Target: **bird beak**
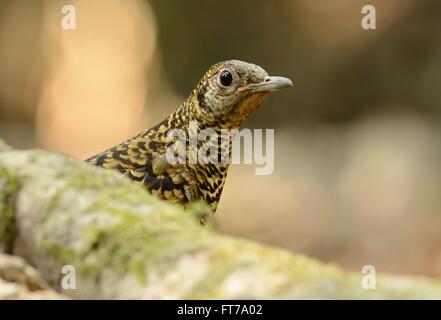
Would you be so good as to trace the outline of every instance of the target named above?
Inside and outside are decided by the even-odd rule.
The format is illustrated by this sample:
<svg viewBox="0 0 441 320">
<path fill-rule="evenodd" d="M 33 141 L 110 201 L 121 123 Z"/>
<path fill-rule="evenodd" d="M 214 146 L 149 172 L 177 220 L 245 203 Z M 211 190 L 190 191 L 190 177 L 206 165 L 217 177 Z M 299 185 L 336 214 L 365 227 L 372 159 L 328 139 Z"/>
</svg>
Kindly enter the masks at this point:
<svg viewBox="0 0 441 320">
<path fill-rule="evenodd" d="M 291 80 L 287 78 L 283 77 L 273 76 L 268 76 L 261 82 L 253 84 L 250 84 L 246 86 L 240 87 L 236 90 L 239 92 L 246 91 L 250 91 L 251 93 L 264 92 L 273 92 L 284 88 L 291 87 L 293 84 Z"/>
</svg>

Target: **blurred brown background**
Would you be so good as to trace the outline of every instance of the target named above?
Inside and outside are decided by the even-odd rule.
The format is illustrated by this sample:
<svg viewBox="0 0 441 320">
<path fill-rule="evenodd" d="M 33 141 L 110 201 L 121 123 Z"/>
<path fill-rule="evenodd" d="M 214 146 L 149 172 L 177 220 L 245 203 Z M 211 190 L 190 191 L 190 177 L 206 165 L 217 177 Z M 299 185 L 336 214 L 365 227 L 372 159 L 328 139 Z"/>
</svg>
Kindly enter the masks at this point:
<svg viewBox="0 0 441 320">
<path fill-rule="evenodd" d="M 268 176 L 255 176 L 253 166 L 235 166 L 231 168 L 217 216 L 225 232 L 303 253 L 356 270 L 369 263 L 382 272 L 441 276 L 441 7 L 440 1 L 383 0 L 357 1 L 352 0 L 244 1 L 184 1 L 88 0 L 68 1 L 76 8 L 77 30 L 63 30 L 60 26 L 61 8 L 67 1 L 1 0 L 0 5 L 0 137 L 17 148 L 42 148 L 83 158 L 122 141 L 159 121 L 180 104 L 208 67 L 218 61 L 234 58 L 260 64 L 271 74 L 287 76 L 295 81 L 294 87 L 271 97 L 245 124 L 251 128 L 276 128 L 275 173 Z M 361 28 L 361 6 L 373 4 L 377 11 L 377 30 L 367 32 Z"/>
</svg>

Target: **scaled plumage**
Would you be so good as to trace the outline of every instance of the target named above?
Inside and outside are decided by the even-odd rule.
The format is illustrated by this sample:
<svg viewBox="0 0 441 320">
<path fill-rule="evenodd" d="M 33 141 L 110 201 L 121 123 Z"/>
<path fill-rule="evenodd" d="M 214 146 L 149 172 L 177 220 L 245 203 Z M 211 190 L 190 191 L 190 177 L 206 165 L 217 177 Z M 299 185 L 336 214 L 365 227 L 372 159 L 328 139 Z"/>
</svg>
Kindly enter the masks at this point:
<svg viewBox="0 0 441 320">
<path fill-rule="evenodd" d="M 118 145 L 94 156 L 86 160 L 95 165 L 117 170 L 126 175 L 131 179 L 142 184 L 153 194 L 163 199 L 175 202 L 185 203 L 200 199 L 205 199 L 215 211 L 224 185 L 229 163 L 222 163 L 170 164 L 166 157 L 166 151 L 175 141 L 166 134 L 172 129 L 182 129 L 189 137 L 190 121 L 196 121 L 199 130 L 210 128 L 216 131 L 220 138 L 222 129 L 237 129 L 242 123 L 261 103 L 264 97 L 273 91 L 292 85 L 290 80 L 282 77 L 270 77 L 260 66 L 236 60 L 230 60 L 216 64 L 209 69 L 184 103 L 174 112 L 157 125 Z M 221 154 L 230 153 L 231 137 L 222 140 L 218 147 Z"/>
</svg>

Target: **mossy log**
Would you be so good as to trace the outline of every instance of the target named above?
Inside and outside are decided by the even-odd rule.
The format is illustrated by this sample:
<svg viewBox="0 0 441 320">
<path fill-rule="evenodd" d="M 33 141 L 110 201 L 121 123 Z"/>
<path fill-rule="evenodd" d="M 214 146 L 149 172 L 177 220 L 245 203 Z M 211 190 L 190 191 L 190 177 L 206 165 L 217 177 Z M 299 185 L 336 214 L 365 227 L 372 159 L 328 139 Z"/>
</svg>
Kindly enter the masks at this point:
<svg viewBox="0 0 441 320">
<path fill-rule="evenodd" d="M 375 290 L 364 290 L 361 284 L 364 274 L 344 271 L 337 266 L 321 263 L 307 257 L 221 234 L 209 221 L 208 226 L 202 226 L 199 221 L 205 207 L 184 208 L 155 199 L 141 187 L 116 172 L 93 167 L 81 161 L 39 150 L 21 151 L 10 149 L 0 142 L 0 247 L 2 251 L 23 257 L 35 267 L 50 286 L 61 293 L 74 298 L 141 298 L 150 299 L 213 298 L 232 299 L 236 298 L 295 299 L 326 298 L 334 299 L 379 298 L 441 298 L 441 282 L 433 279 L 378 275 Z M 75 289 L 63 289 L 61 283 L 66 275 L 61 272 L 64 265 L 74 266 L 76 279 Z"/>
</svg>

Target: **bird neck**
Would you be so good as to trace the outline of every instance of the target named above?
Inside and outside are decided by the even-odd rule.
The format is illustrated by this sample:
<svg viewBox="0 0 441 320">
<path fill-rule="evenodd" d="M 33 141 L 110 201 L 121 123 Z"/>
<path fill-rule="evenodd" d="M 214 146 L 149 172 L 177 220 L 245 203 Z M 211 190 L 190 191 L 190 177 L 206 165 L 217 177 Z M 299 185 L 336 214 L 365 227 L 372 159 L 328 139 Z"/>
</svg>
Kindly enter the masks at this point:
<svg viewBox="0 0 441 320">
<path fill-rule="evenodd" d="M 169 121 L 169 126 L 173 128 L 177 128 L 182 129 L 186 131 L 190 128 L 190 125 L 196 123 L 199 130 L 212 129 L 219 132 L 223 128 L 223 124 L 214 117 L 214 116 L 207 112 L 204 112 L 203 109 L 198 106 L 198 103 L 191 95 L 179 108 L 168 117 Z"/>
<path fill-rule="evenodd" d="M 231 151 L 233 135 L 236 131 L 231 131 L 220 124 L 219 122 L 203 113 L 197 111 L 201 109 L 191 103 L 187 99 L 176 111 L 171 114 L 163 121 L 167 123 L 167 129 L 178 129 L 183 131 L 185 136 L 188 141 L 195 141 L 198 151 L 202 146 L 216 148 L 219 156 L 218 161 L 218 166 L 227 167 L 231 156 Z M 202 133 L 203 129 L 206 132 Z"/>
</svg>

